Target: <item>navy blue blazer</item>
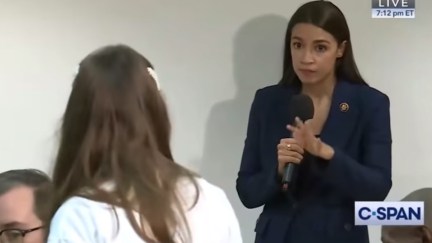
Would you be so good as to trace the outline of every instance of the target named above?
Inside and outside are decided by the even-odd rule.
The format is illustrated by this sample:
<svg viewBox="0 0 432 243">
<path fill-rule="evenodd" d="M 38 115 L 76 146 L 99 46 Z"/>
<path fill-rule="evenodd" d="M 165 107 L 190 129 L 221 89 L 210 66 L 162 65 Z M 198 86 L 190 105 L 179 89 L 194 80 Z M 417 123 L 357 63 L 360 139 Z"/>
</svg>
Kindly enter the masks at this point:
<svg viewBox="0 0 432 243">
<path fill-rule="evenodd" d="M 391 144 L 390 103 L 388 97 L 379 91 L 366 85 L 359 85 L 339 80 L 335 86 L 330 111 L 320 136 L 322 141 L 332 146 L 335 151 L 333 159 L 327 161 L 310 155 L 306 156 L 298 171 L 297 184 L 287 192 L 281 190 L 280 178 L 277 174 L 277 145 L 281 139 L 292 136 L 285 126 L 290 122 L 288 116 L 288 105 L 290 98 L 299 91 L 279 84 L 263 88 L 257 91 L 251 107 L 243 154 L 236 184 L 237 194 L 246 208 L 264 207 L 257 221 L 255 230 L 257 243 L 369 243 L 367 226 L 354 226 L 354 201 L 383 201 L 387 196 L 392 186 L 391 173 Z"/>
</svg>

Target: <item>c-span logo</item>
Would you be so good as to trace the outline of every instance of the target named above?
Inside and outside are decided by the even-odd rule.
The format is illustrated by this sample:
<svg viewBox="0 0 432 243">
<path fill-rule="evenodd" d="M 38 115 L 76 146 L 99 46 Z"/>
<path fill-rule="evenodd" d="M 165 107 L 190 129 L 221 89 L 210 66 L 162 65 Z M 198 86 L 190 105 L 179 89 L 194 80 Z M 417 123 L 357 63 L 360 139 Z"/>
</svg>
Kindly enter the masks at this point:
<svg viewBox="0 0 432 243">
<path fill-rule="evenodd" d="M 410 201 L 398 202 L 368 202 L 355 202 L 355 225 L 420 225 L 424 225 L 424 202 L 414 202 Z"/>
</svg>

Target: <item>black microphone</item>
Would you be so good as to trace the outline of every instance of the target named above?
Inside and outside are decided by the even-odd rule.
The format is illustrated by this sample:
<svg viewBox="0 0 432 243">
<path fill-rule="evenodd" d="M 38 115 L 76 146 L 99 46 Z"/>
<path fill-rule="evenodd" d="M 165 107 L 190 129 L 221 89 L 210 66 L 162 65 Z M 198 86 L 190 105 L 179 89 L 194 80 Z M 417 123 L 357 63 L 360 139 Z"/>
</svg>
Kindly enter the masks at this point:
<svg viewBox="0 0 432 243">
<path fill-rule="evenodd" d="M 289 104 L 289 111 L 288 115 L 290 124 L 295 124 L 295 117 L 300 118 L 304 122 L 307 120 L 312 119 L 314 115 L 314 107 L 312 99 L 308 96 L 303 94 L 299 94 L 292 97 Z M 294 173 L 296 169 L 297 165 L 293 163 L 289 163 L 285 165 L 283 177 L 282 179 L 283 189 L 286 190 L 288 189 L 288 185 L 292 182 Z"/>
</svg>

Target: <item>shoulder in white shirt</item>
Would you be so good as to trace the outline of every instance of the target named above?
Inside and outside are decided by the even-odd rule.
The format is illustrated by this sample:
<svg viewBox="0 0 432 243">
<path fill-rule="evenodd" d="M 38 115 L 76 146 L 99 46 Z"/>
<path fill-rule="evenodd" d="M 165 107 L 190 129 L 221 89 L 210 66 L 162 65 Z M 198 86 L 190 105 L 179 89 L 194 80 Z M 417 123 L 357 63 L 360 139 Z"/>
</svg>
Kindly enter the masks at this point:
<svg viewBox="0 0 432 243">
<path fill-rule="evenodd" d="M 115 208 L 118 215 L 118 225 L 113 209 L 109 204 L 94 201 L 80 197 L 73 197 L 68 200 L 58 209 L 51 222 L 48 243 L 129 243 L 142 243 L 144 242 L 135 232 L 129 222 L 123 209 Z M 186 215 L 191 233 L 192 243 L 242 243 L 241 235 L 238 221 L 234 211 L 225 193 L 219 188 L 211 184 L 204 179 L 198 178 L 197 180 L 200 190 L 199 198 L 196 205 L 186 213 Z M 179 183 L 182 194 L 188 194 L 193 188 L 192 183 L 188 182 L 188 184 Z"/>
</svg>

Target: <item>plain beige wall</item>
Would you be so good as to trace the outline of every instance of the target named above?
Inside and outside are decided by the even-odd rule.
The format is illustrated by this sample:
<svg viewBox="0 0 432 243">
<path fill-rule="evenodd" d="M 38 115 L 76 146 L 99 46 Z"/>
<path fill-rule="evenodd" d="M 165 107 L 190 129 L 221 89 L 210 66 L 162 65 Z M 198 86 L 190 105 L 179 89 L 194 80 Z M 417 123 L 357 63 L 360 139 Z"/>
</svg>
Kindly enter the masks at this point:
<svg viewBox="0 0 432 243">
<path fill-rule="evenodd" d="M 245 242 L 252 242 L 254 223 L 260 209 L 248 210 L 241 205 L 234 191 L 236 173 L 239 165 L 250 102 L 256 89 L 277 82 L 280 77 L 283 39 L 288 18 L 303 1 L 261 1 L 231 0 L 211 1 L 207 0 L 159 1 L 130 0 L 114 1 L 103 0 L 44 1 L 0 0 L 0 152 L 1 170 L 25 167 L 34 167 L 49 170 L 56 141 L 56 132 L 70 91 L 72 77 L 81 58 L 95 48 L 112 43 L 125 43 L 139 50 L 155 64 L 168 100 L 173 121 L 173 150 L 178 161 L 200 172 L 210 180 L 225 189 L 233 204 L 240 220 Z M 431 185 L 432 164 L 426 152 L 430 151 L 432 86 L 430 77 L 432 49 L 431 0 L 417 0 L 417 19 L 371 19 L 370 1 L 354 1 L 338 0 L 334 2 L 346 13 L 352 33 L 355 56 L 361 71 L 369 83 L 390 95 L 394 144 L 393 177 L 394 185 L 388 199 L 396 200 L 414 189 Z M 372 242 L 379 242 L 379 227 L 370 227 Z"/>
</svg>

